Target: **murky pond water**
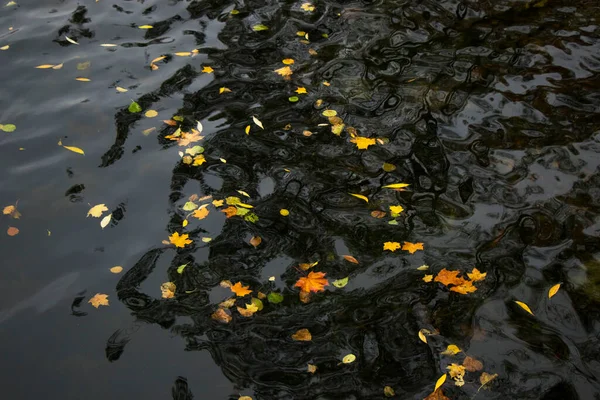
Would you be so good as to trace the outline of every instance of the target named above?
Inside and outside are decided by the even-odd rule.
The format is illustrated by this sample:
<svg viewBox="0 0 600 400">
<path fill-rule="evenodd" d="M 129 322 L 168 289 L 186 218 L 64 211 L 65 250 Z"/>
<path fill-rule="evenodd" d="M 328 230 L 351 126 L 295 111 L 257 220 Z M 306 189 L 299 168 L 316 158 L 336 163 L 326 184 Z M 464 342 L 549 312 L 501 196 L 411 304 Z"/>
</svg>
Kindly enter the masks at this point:
<svg viewBox="0 0 600 400">
<path fill-rule="evenodd" d="M 1 207 L 16 205 L 20 218 L 11 210 L 2 215 L 0 313 L 3 393 L 9 398 L 118 399 L 235 399 L 244 394 L 256 399 L 382 399 L 387 385 L 402 399 L 425 399 L 451 364 L 462 365 L 467 355 L 482 364 L 466 371 L 462 387 L 449 375 L 441 390 L 451 399 L 600 399 L 600 5 L 590 0 L 494 1 L 413 1 L 313 2 L 270 1 L 18 0 L 0 8 L 0 67 L 2 82 L 0 149 Z M 257 293 L 284 295 L 281 304 L 263 299 L 264 308 L 245 318 L 236 308 L 251 301 L 247 295 L 225 312 L 232 320 L 225 324 L 210 317 L 232 293 L 220 282 L 241 282 Z M 466 277 L 475 268 L 487 275 L 464 295 L 426 277 L 447 269 Z M 330 285 L 302 303 L 296 281 L 307 274 L 299 265 L 318 262 L 310 271 L 326 273 Z M 423 251 L 382 250 L 384 242 L 423 243 Z M 88 210 L 103 203 L 112 217 L 104 229 Z M 188 235 L 193 242 L 180 247 L 162 243 L 175 233 Z M 95 308 L 88 301 L 97 293 L 108 295 L 109 305 Z M 312 341 L 295 341 L 290 336 L 304 327 L 312 333 Z M 163 282 L 175 283 L 173 298 L 160 297 Z M 199 220 L 190 213 L 202 203 L 210 213 Z M 498 376 L 481 388 L 482 372 Z M 442 354 L 452 343 L 461 350 L 457 355 Z M 383 187 L 393 183 L 408 183 L 402 191 Z M 332 282 L 347 277 L 348 285 L 337 289 Z M 550 299 L 547 291 L 560 282 L 560 290 Z M 203 140 L 191 134 L 200 121 Z M 354 363 L 341 363 L 346 354 L 357 355 Z M 263 239 L 256 247 L 249 243 L 252 236 Z M 323 116 L 325 110 L 336 110 L 337 117 Z M 113 266 L 123 266 L 123 273 L 110 273 Z M 390 205 L 404 208 L 395 217 Z M 515 302 L 527 304 L 533 316 Z"/>
</svg>

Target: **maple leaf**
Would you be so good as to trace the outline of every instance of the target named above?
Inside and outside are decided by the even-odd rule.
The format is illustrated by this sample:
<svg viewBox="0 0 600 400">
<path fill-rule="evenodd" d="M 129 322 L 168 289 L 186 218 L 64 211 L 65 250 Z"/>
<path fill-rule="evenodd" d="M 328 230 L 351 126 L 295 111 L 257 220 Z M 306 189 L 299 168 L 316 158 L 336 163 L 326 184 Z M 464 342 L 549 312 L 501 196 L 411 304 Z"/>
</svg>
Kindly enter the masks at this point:
<svg viewBox="0 0 600 400">
<path fill-rule="evenodd" d="M 358 136 L 353 138 L 349 140 L 353 143 L 355 143 L 358 149 L 367 149 L 370 145 L 374 145 L 376 144 L 376 140 L 372 138 L 362 137 Z"/>
<path fill-rule="evenodd" d="M 92 304 L 95 308 L 99 308 L 100 305 L 107 306 L 109 306 L 109 300 L 107 299 L 108 295 L 99 293 L 96 294 L 87 302 Z"/>
<path fill-rule="evenodd" d="M 299 87 L 294 91 L 298 94 L 307 94 L 307 91 L 305 87 Z"/>
<path fill-rule="evenodd" d="M 285 67 L 280 68 L 273 71 L 280 75 L 286 79 L 289 79 L 293 72 L 291 68 L 289 66 L 285 66 Z"/>
<path fill-rule="evenodd" d="M 207 207 L 203 207 L 203 208 L 198 209 L 193 212 L 192 216 L 200 220 L 204 219 L 205 217 L 209 215 L 209 211 Z"/>
<path fill-rule="evenodd" d="M 397 217 L 404 209 L 401 205 L 397 205 L 395 206 L 389 206 L 391 216 L 393 217 Z"/>
<path fill-rule="evenodd" d="M 203 138 L 198 131 L 193 131 L 190 133 L 182 132 L 181 136 L 178 141 L 178 145 L 181 146 L 186 146 L 192 143 L 202 140 Z"/>
<path fill-rule="evenodd" d="M 477 268 L 473 268 L 471 272 L 472 273 L 467 273 L 467 274 L 470 280 L 474 282 L 484 280 L 487 274 L 488 273 L 481 273 Z"/>
<path fill-rule="evenodd" d="M 245 317 L 251 317 L 254 313 L 258 311 L 258 307 L 254 304 L 246 304 L 245 309 L 238 306 L 237 309 L 240 314 Z"/>
<path fill-rule="evenodd" d="M 330 285 L 325 277 L 326 273 L 320 272 L 314 272 L 310 271 L 307 277 L 302 277 L 296 282 L 295 287 L 300 287 L 302 292 L 317 292 L 324 291 L 324 286 Z"/>
<path fill-rule="evenodd" d="M 221 207 L 222 206 L 224 201 L 222 200 L 213 200 L 212 202 L 213 206 L 217 207 Z"/>
<path fill-rule="evenodd" d="M 423 250 L 423 243 L 418 243 L 404 242 L 402 249 L 407 251 L 411 254 L 413 254 L 418 250 Z"/>
<path fill-rule="evenodd" d="M 451 287 L 450 290 L 461 294 L 466 294 L 474 292 L 477 290 L 477 287 L 473 286 L 472 281 L 466 281 L 460 285 Z"/>
<path fill-rule="evenodd" d="M 249 286 L 243 286 L 241 282 L 237 282 L 237 283 L 231 286 L 230 289 L 233 293 L 235 293 L 237 297 L 242 297 L 251 293 L 252 293 L 252 290 L 249 290 Z"/>
<path fill-rule="evenodd" d="M 190 236 L 187 234 L 180 235 L 178 234 L 180 233 L 176 232 L 169 236 L 170 243 L 175 245 L 176 247 L 180 247 L 182 248 L 186 246 L 184 245 L 191 244 L 193 241 L 187 238 Z"/>
<path fill-rule="evenodd" d="M 88 211 L 87 216 L 87 217 L 92 216 L 97 218 L 101 217 L 101 216 L 104 211 L 108 211 L 108 208 L 104 205 L 106 204 L 99 204 L 94 206 Z"/>
<path fill-rule="evenodd" d="M 226 217 L 229 218 L 236 215 L 237 213 L 237 208 L 233 206 L 230 206 L 226 208 L 221 210 L 220 211 L 226 214 Z"/>
<path fill-rule="evenodd" d="M 300 341 L 310 341 L 312 340 L 312 336 L 309 330 L 305 328 L 299 330 L 291 336 L 293 340 Z"/>
<path fill-rule="evenodd" d="M 446 286 L 451 285 L 461 285 L 465 283 L 465 279 L 457 276 L 460 272 L 456 270 L 452 271 L 443 268 L 437 275 L 434 280 L 435 282 L 439 282 Z"/>
<path fill-rule="evenodd" d="M 383 250 L 389 250 L 393 252 L 401 248 L 401 247 L 400 243 L 396 242 L 385 242 L 383 245 Z"/>
</svg>

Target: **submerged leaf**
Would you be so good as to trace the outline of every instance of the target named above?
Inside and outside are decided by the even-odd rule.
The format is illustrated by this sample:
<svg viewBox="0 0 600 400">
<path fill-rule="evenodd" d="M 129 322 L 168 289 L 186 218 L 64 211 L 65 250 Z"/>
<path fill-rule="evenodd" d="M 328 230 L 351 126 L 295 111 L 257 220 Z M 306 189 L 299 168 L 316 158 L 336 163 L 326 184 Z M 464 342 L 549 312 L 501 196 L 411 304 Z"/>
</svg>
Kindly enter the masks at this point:
<svg viewBox="0 0 600 400">
<path fill-rule="evenodd" d="M 230 322 L 232 318 L 229 313 L 225 309 L 221 308 L 218 308 L 211 316 L 211 318 L 217 321 L 224 323 L 228 323 Z"/>
<path fill-rule="evenodd" d="M 267 298 L 270 303 L 275 304 L 281 303 L 284 299 L 284 296 L 279 293 L 275 292 L 272 292 L 268 294 Z"/>
<path fill-rule="evenodd" d="M 483 369 L 483 364 L 479 361 L 474 358 L 467 356 L 463 361 L 463 365 L 467 371 L 472 372 L 478 371 L 482 369 Z"/>
<path fill-rule="evenodd" d="M 300 329 L 295 333 L 291 336 L 293 340 L 300 341 L 310 341 L 312 340 L 312 336 L 309 330 L 307 329 Z"/>
</svg>

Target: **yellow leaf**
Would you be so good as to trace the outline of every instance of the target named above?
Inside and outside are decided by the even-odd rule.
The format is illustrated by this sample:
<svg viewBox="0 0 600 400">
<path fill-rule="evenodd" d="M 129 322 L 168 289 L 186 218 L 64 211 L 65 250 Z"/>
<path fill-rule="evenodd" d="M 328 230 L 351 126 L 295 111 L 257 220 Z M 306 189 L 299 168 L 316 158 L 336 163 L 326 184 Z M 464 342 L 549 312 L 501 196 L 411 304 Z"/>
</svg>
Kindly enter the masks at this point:
<svg viewBox="0 0 600 400">
<path fill-rule="evenodd" d="M 158 114 L 159 113 L 155 110 L 149 110 L 145 112 L 145 116 L 149 118 L 152 118 L 157 116 Z"/>
<path fill-rule="evenodd" d="M 386 172 L 391 172 L 395 170 L 396 170 L 396 166 L 394 164 L 388 163 L 384 163 L 382 167 L 382 169 Z"/>
<path fill-rule="evenodd" d="M 118 86 L 114 88 L 119 92 L 123 93 L 128 91 L 129 90 Z"/>
<path fill-rule="evenodd" d="M 55 65 L 48 64 L 45 64 L 37 66 L 34 68 L 41 69 L 48 69 L 53 67 Z"/>
<path fill-rule="evenodd" d="M 190 222 L 186 219 L 184 219 L 184 221 L 182 223 L 182 227 L 186 227 L 189 223 Z"/>
<path fill-rule="evenodd" d="M 66 149 L 76 153 L 84 155 L 85 154 L 83 150 L 77 147 L 69 146 L 62 146 Z"/>
<path fill-rule="evenodd" d="M 88 211 L 86 218 L 87 217 L 92 216 L 97 218 L 101 217 L 101 216 L 104 211 L 108 211 L 108 208 L 104 205 L 106 204 L 99 204 L 94 206 Z"/>
<path fill-rule="evenodd" d="M 391 216 L 393 217 L 397 217 L 404 209 L 402 206 L 398 205 L 394 206 L 389 206 Z"/>
<path fill-rule="evenodd" d="M 369 200 L 366 196 L 359 194 L 348 193 L 351 195 L 362 200 L 363 200 L 368 203 L 369 201 Z"/>
<path fill-rule="evenodd" d="M 472 273 L 467 273 L 468 276 L 471 281 L 475 282 L 484 280 L 487 274 L 488 273 L 481 273 L 477 268 L 473 268 L 471 272 Z"/>
<path fill-rule="evenodd" d="M 462 351 L 459 347 L 453 344 L 449 345 L 448 345 L 446 350 L 442 352 L 441 353 L 441 354 L 446 355 L 455 355 Z"/>
<path fill-rule="evenodd" d="M 78 78 L 75 78 L 75 80 L 83 82 L 87 82 L 92 81 L 88 78 L 80 77 L 76 77 Z"/>
<path fill-rule="evenodd" d="M 154 27 L 151 25 L 142 25 L 137 27 L 140 29 L 151 29 Z"/>
<path fill-rule="evenodd" d="M 410 185 L 409 184 L 403 183 L 393 183 L 395 184 L 391 184 L 383 186 L 383 188 L 396 189 L 401 189 L 406 187 Z"/>
<path fill-rule="evenodd" d="M 52 69 L 57 70 L 61 69 L 63 67 L 63 63 L 55 65 L 52 68 Z"/>
<path fill-rule="evenodd" d="M 204 66 L 201 72 L 205 73 L 209 73 L 209 74 L 214 72 L 214 69 L 212 67 L 208 66 Z"/>
<path fill-rule="evenodd" d="M 389 250 L 393 252 L 401 248 L 401 246 L 399 242 L 385 242 L 383 245 L 383 250 Z"/>
<path fill-rule="evenodd" d="M 315 6 L 310 3 L 304 3 L 301 5 L 301 9 L 305 11 L 311 12 L 315 10 Z"/>
<path fill-rule="evenodd" d="M 358 136 L 353 138 L 349 140 L 353 143 L 355 143 L 358 149 L 367 149 L 370 145 L 374 145 L 376 144 L 376 140 L 372 138 L 362 137 Z"/>
<path fill-rule="evenodd" d="M 100 221 L 100 225 L 103 230 L 110 222 L 112 218 L 112 214 L 110 214 L 106 216 Z"/>
<path fill-rule="evenodd" d="M 307 364 L 307 372 L 314 374 L 317 370 L 317 366 L 312 364 Z"/>
<path fill-rule="evenodd" d="M 289 66 L 286 66 L 279 69 L 273 71 L 285 78 L 289 78 L 292 74 L 293 72 Z"/>
<path fill-rule="evenodd" d="M 417 267 L 417 270 L 422 271 L 429 269 L 429 266 L 424 264 L 424 265 L 419 266 L 421 267 Z"/>
<path fill-rule="evenodd" d="M 345 126 L 345 124 L 341 123 L 337 124 L 332 125 L 331 130 L 332 133 L 338 136 L 341 134 Z"/>
<path fill-rule="evenodd" d="M 110 267 L 110 272 L 116 274 L 117 274 L 123 271 L 123 268 L 120 266 L 115 266 L 111 268 Z"/>
<path fill-rule="evenodd" d="M 286 65 L 290 65 L 294 64 L 295 61 L 293 59 L 287 58 L 288 59 L 283 59 L 282 62 L 283 63 Z"/>
<path fill-rule="evenodd" d="M 252 397 L 248 396 L 242 396 L 237 399 L 239 400 L 253 400 Z"/>
<path fill-rule="evenodd" d="M 294 91 L 298 94 L 307 94 L 307 91 L 305 87 L 299 87 Z"/>
<path fill-rule="evenodd" d="M 331 85 L 328 81 L 323 81 L 322 84 L 328 87 Z"/>
<path fill-rule="evenodd" d="M 353 354 L 349 354 L 343 357 L 342 361 L 344 364 L 348 364 L 354 362 L 356 360 L 356 356 Z"/>
<path fill-rule="evenodd" d="M 263 124 L 262 123 L 259 119 L 254 116 L 252 118 L 254 123 L 262 129 L 264 130 Z"/>
<path fill-rule="evenodd" d="M 173 244 L 177 247 L 183 248 L 185 245 L 193 243 L 193 241 L 189 239 L 188 240 L 189 236 L 188 234 L 179 235 L 179 234 L 180 233 L 176 232 L 169 236 L 169 240 L 171 244 Z"/>
<path fill-rule="evenodd" d="M 243 316 L 246 317 L 250 317 L 259 310 L 257 305 L 251 303 L 247 303 L 245 306 L 246 308 L 244 309 L 240 307 L 237 307 L 238 312 Z"/>
<path fill-rule="evenodd" d="M 449 376 L 450 374 L 451 378 L 455 380 L 455 385 L 458 386 L 463 386 L 464 384 L 464 376 L 466 368 L 462 365 L 461 365 L 453 363 L 446 367 L 449 371 Z"/>
<path fill-rule="evenodd" d="M 428 283 L 432 281 L 433 277 L 433 275 L 425 275 L 422 279 L 424 282 Z"/>
<path fill-rule="evenodd" d="M 300 329 L 295 333 L 291 336 L 293 340 L 300 341 L 310 341 L 312 340 L 312 336 L 309 330 L 307 329 Z"/>
<path fill-rule="evenodd" d="M 436 383 L 434 390 L 434 392 L 442 386 L 446 380 L 447 375 L 445 374 L 439 378 Z"/>
<path fill-rule="evenodd" d="M 288 216 L 289 214 L 289 210 L 285 209 L 281 209 L 280 211 L 280 215 L 284 216 Z"/>
<path fill-rule="evenodd" d="M 248 124 L 245 128 L 245 133 L 248 135 L 250 131 L 251 126 L 249 125 Z"/>
<path fill-rule="evenodd" d="M 166 56 L 160 56 L 156 58 L 151 61 L 150 64 L 153 64 L 162 60 L 166 58 Z"/>
<path fill-rule="evenodd" d="M 231 92 L 231 90 L 229 88 L 225 87 L 221 87 L 219 90 L 219 94 L 225 93 L 227 92 Z"/>
<path fill-rule="evenodd" d="M 302 37 L 304 37 L 306 34 L 306 32 L 302 31 L 298 31 L 296 32 L 297 36 Z"/>
<path fill-rule="evenodd" d="M 422 342 L 427 343 L 427 339 L 423 331 L 423 329 L 421 329 L 420 331 L 419 329 L 418 336 L 419 338 Z"/>
<path fill-rule="evenodd" d="M 87 302 L 92 304 L 95 308 L 97 308 L 101 305 L 105 306 L 109 306 L 108 295 L 99 293 L 96 294 Z"/>
<path fill-rule="evenodd" d="M 222 200 L 216 200 L 216 199 L 212 201 L 213 206 L 217 207 L 221 207 L 223 205 L 224 201 Z"/>
<path fill-rule="evenodd" d="M 174 53 L 174 55 L 183 57 L 187 56 L 191 56 L 192 53 L 190 52 L 178 52 Z"/>
<path fill-rule="evenodd" d="M 337 115 L 337 111 L 328 109 L 322 112 L 322 115 L 326 117 L 332 117 Z"/>
<path fill-rule="evenodd" d="M 0 47 L 0 50 L 7 50 L 11 47 L 9 45 L 5 45 L 5 46 Z"/>
<path fill-rule="evenodd" d="M 560 288 L 561 284 L 560 283 L 555 285 L 550 288 L 548 294 L 548 298 L 552 298 L 558 291 Z"/>
<path fill-rule="evenodd" d="M 392 387 L 388 386 L 385 386 L 383 391 L 385 396 L 388 397 L 393 397 L 395 396 L 395 392 Z"/>
<path fill-rule="evenodd" d="M 69 42 L 76 45 L 79 45 L 79 43 L 72 39 L 67 36 L 65 36 L 65 39 Z"/>
<path fill-rule="evenodd" d="M 117 44 L 103 43 L 105 44 L 100 44 L 101 47 L 114 47 L 118 46 Z"/>
<path fill-rule="evenodd" d="M 410 254 L 414 254 L 417 250 L 423 250 L 423 243 L 418 243 L 404 242 L 403 247 L 402 245 L 402 250 L 408 251 Z"/>
<path fill-rule="evenodd" d="M 519 301 L 516 301 L 514 302 L 526 311 L 532 315 L 534 315 L 532 311 L 531 310 L 528 305 L 523 302 Z"/>
</svg>

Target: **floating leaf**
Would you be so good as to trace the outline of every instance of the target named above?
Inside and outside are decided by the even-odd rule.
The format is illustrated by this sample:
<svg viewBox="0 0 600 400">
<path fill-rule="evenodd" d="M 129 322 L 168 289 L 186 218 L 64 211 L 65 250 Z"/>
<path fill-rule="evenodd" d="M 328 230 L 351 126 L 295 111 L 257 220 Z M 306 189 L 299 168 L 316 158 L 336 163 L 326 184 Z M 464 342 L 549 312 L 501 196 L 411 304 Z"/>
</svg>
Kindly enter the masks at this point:
<svg viewBox="0 0 600 400">
<path fill-rule="evenodd" d="M 76 45 L 78 45 L 80 44 L 76 41 L 72 39 L 67 36 L 65 36 L 65 39 L 69 42 Z"/>
<path fill-rule="evenodd" d="M 251 245 L 255 247 L 255 248 L 259 246 L 262 241 L 261 237 L 257 236 L 255 236 L 251 238 L 250 243 Z"/>
<path fill-rule="evenodd" d="M 482 372 L 480 379 L 481 386 L 483 386 L 495 379 L 498 375 L 499 374 L 489 374 L 485 372 Z"/>
<path fill-rule="evenodd" d="M 446 350 L 440 353 L 443 355 L 455 355 L 462 351 L 459 347 L 453 344 L 449 345 L 448 345 Z"/>
<path fill-rule="evenodd" d="M 453 270 L 455 271 L 448 270 L 444 268 L 439 272 L 435 278 L 434 282 L 439 282 L 446 286 L 451 285 L 461 285 L 465 282 L 465 278 L 458 277 L 459 271 Z"/>
<path fill-rule="evenodd" d="M 100 225 L 103 230 L 110 222 L 112 218 L 112 213 L 106 216 L 100 221 Z"/>
<path fill-rule="evenodd" d="M 488 273 L 481 273 L 477 268 L 473 268 L 471 272 L 472 273 L 467 273 L 468 276 L 471 281 L 475 282 L 484 280 L 487 274 Z"/>
<path fill-rule="evenodd" d="M 390 212 L 391 217 L 397 217 L 404 209 L 402 206 L 398 205 L 391 205 L 393 206 L 389 206 Z"/>
<path fill-rule="evenodd" d="M 16 130 L 16 126 L 13 124 L 2 124 L 4 125 L 0 125 L 0 130 L 1 130 L 8 133 L 12 132 Z"/>
<path fill-rule="evenodd" d="M 211 315 L 211 318 L 217 321 L 224 323 L 228 323 L 230 322 L 232 318 L 228 312 L 222 308 L 220 308 Z"/>
<path fill-rule="evenodd" d="M 380 210 L 375 210 L 370 213 L 370 215 L 373 217 L 378 218 L 380 219 L 385 217 L 386 215 L 386 213 Z"/>
<path fill-rule="evenodd" d="M 169 236 L 169 240 L 171 244 L 173 244 L 177 247 L 184 248 L 186 244 L 187 245 L 193 243 L 193 241 L 189 239 L 188 240 L 189 236 L 188 234 L 179 235 L 179 234 L 180 233 L 176 232 Z"/>
<path fill-rule="evenodd" d="M 16 205 L 11 205 L 4 207 L 3 212 L 4 215 L 9 215 L 13 218 L 15 219 L 19 219 L 21 217 L 21 213 L 17 210 Z"/>
<path fill-rule="evenodd" d="M 155 127 L 151 127 L 151 128 L 146 129 L 141 132 L 146 136 L 148 135 L 155 130 L 157 129 Z"/>
<path fill-rule="evenodd" d="M 104 44 L 100 44 L 101 47 L 116 47 L 119 45 L 115 44 L 105 43 Z"/>
<path fill-rule="evenodd" d="M 359 264 L 359 261 L 354 257 L 350 255 L 343 255 L 343 258 L 348 261 L 355 264 Z"/>
<path fill-rule="evenodd" d="M 369 201 L 369 199 L 365 196 L 360 194 L 348 193 L 351 195 L 362 200 L 363 200 L 368 203 Z"/>
<path fill-rule="evenodd" d="M 201 220 L 205 218 L 209 215 L 209 210 L 207 207 L 203 207 L 193 212 L 192 216 L 197 219 Z"/>
<path fill-rule="evenodd" d="M 445 383 L 447 375 L 445 374 L 439 378 L 438 379 L 436 382 L 434 390 L 434 392 L 436 391 Z"/>
<path fill-rule="evenodd" d="M 117 274 L 123 271 L 123 268 L 120 266 L 115 266 L 111 268 L 110 267 L 110 272 L 116 274 Z"/>
<path fill-rule="evenodd" d="M 422 271 L 428 270 L 429 268 L 429 266 L 424 264 L 425 265 L 422 265 L 418 267 L 417 266 L 417 270 Z"/>
<path fill-rule="evenodd" d="M 534 315 L 534 314 L 531 310 L 528 305 L 523 302 L 520 301 L 516 301 L 514 302 L 526 311 L 532 315 Z"/>
<path fill-rule="evenodd" d="M 209 74 L 214 72 L 214 69 L 212 67 L 208 66 L 203 66 L 203 68 L 201 72 L 205 73 L 209 73 Z"/>
<path fill-rule="evenodd" d="M 423 243 L 418 243 L 404 242 L 402 249 L 403 250 L 407 251 L 411 254 L 413 254 L 418 250 L 423 250 Z"/>
<path fill-rule="evenodd" d="M 450 400 L 449 398 L 444 395 L 442 389 L 437 389 L 426 397 L 424 400 Z"/>
<path fill-rule="evenodd" d="M 382 188 L 397 189 L 401 189 L 409 186 L 409 184 L 403 183 L 393 183 L 395 184 L 391 184 L 383 186 L 382 187 Z"/>
<path fill-rule="evenodd" d="M 248 303 L 245 306 L 245 308 L 237 307 L 238 312 L 244 317 L 250 317 L 255 313 L 258 311 L 258 307 L 254 304 Z"/>
<path fill-rule="evenodd" d="M 421 329 L 420 331 L 419 329 L 418 336 L 419 338 L 422 342 L 427 343 L 427 339 L 426 337 L 423 329 Z"/>
<path fill-rule="evenodd" d="M 9 227 L 7 230 L 7 234 L 10 236 L 15 236 L 20 232 L 18 228 L 14 227 Z"/>
<path fill-rule="evenodd" d="M 296 282 L 295 287 L 300 287 L 303 292 L 316 292 L 325 291 L 324 286 L 328 286 L 329 283 L 325 277 L 326 274 L 322 272 L 314 272 L 310 271 L 307 277 L 302 277 Z"/>
<path fill-rule="evenodd" d="M 134 113 L 141 112 L 142 110 L 141 106 L 136 102 L 134 101 L 132 101 L 128 108 L 128 111 L 132 113 Z"/>
<path fill-rule="evenodd" d="M 474 292 L 478 289 L 474 286 L 472 281 L 466 281 L 460 285 L 454 286 L 450 288 L 450 291 L 456 292 L 462 294 L 466 294 Z"/>
<path fill-rule="evenodd" d="M 109 305 L 108 295 L 99 293 L 96 294 L 87 302 L 92 304 L 95 308 L 99 308 L 100 305 L 106 306 L 110 306 Z"/>
<path fill-rule="evenodd" d="M 174 53 L 174 55 L 182 57 L 189 56 L 193 55 L 192 54 L 191 52 L 178 52 Z"/>
<path fill-rule="evenodd" d="M 313 12 L 315 10 L 315 6 L 310 3 L 304 3 L 301 5 L 301 9 L 308 12 Z"/>
<path fill-rule="evenodd" d="M 294 64 L 295 61 L 294 60 L 290 58 L 287 58 L 282 60 L 282 63 L 286 65 L 290 65 Z"/>
<path fill-rule="evenodd" d="M 382 169 L 386 172 L 391 172 L 395 170 L 396 170 L 396 166 L 392 164 L 388 163 L 384 163 L 382 167 Z"/>
<path fill-rule="evenodd" d="M 289 214 L 289 210 L 285 209 L 280 209 L 280 215 L 284 216 L 288 216 Z"/>
<path fill-rule="evenodd" d="M 292 69 L 288 66 L 287 66 L 280 68 L 273 71 L 285 78 L 289 78 L 292 74 L 293 73 Z"/>
<path fill-rule="evenodd" d="M 297 102 L 299 101 L 299 97 L 297 96 L 291 96 L 287 99 L 291 102 Z"/>
<path fill-rule="evenodd" d="M 151 29 L 154 27 L 151 25 L 142 25 L 137 27 L 140 29 Z"/>
<path fill-rule="evenodd" d="M 157 116 L 158 114 L 159 113 L 155 110 L 147 110 L 144 115 L 149 118 L 153 118 Z"/>
<path fill-rule="evenodd" d="M 252 119 L 254 123 L 262 129 L 264 130 L 264 128 L 262 123 L 259 119 L 254 116 L 253 115 Z"/>
<path fill-rule="evenodd" d="M 353 354 L 349 354 L 345 356 L 344 356 L 342 360 L 342 363 L 347 364 L 352 363 L 356 360 L 356 356 Z"/>
<path fill-rule="evenodd" d="M 326 117 L 333 117 L 337 115 L 337 111 L 328 109 L 322 112 L 322 115 Z"/>
<path fill-rule="evenodd" d="M 198 209 L 198 205 L 193 202 L 189 201 L 187 202 L 186 202 L 182 208 L 185 211 L 191 211 L 196 209 L 197 207 Z"/>
<path fill-rule="evenodd" d="M 269 27 L 265 25 L 261 24 L 257 24 L 252 27 L 253 30 L 257 32 L 262 31 L 269 30 Z"/>
<path fill-rule="evenodd" d="M 66 149 L 73 152 L 83 155 L 85 155 L 84 151 L 80 148 L 72 146 L 62 146 Z"/>
<path fill-rule="evenodd" d="M 284 296 L 281 294 L 276 292 L 272 292 L 268 294 L 267 298 L 270 303 L 275 304 L 281 303 L 284 299 Z"/>
<path fill-rule="evenodd" d="M 249 286 L 242 286 L 242 282 L 237 282 L 237 283 L 231 286 L 230 289 L 232 292 L 236 294 L 236 296 L 241 297 L 245 296 L 253 292 L 251 291 L 253 290 L 249 290 Z"/>
<path fill-rule="evenodd" d="M 332 283 L 335 287 L 340 288 L 342 288 L 346 286 L 349 280 L 349 278 L 347 277 L 345 278 L 333 281 Z"/>
<path fill-rule="evenodd" d="M 307 364 L 307 372 L 314 374 L 317 370 L 317 366 L 312 364 Z"/>
<path fill-rule="evenodd" d="M 127 92 L 130 90 L 120 87 L 122 86 L 118 86 L 114 88 L 118 91 L 116 92 L 123 93 Z"/>
<path fill-rule="evenodd" d="M 7 50 L 11 47 L 9 45 L 5 45 L 5 46 L 0 47 L 0 50 Z"/>
<path fill-rule="evenodd" d="M 291 336 L 293 340 L 300 341 L 310 341 L 312 340 L 312 336 L 309 330 L 307 329 L 300 329 L 295 333 Z"/>
<path fill-rule="evenodd" d="M 305 87 L 299 87 L 294 91 L 298 94 L 307 94 L 307 91 Z"/>
<path fill-rule="evenodd" d="M 433 277 L 433 275 L 425 275 L 422 279 L 424 282 L 428 283 L 432 281 Z"/>
<path fill-rule="evenodd" d="M 467 356 L 463 361 L 463 365 L 467 371 L 472 372 L 478 371 L 482 369 L 483 369 L 483 364 L 479 361 L 474 358 Z"/>
<path fill-rule="evenodd" d="M 89 68 L 91 64 L 90 60 L 85 62 L 81 63 L 78 63 L 76 67 L 78 71 L 79 70 L 85 70 Z"/>
<path fill-rule="evenodd" d="M 42 64 L 44 65 L 39 65 L 34 68 L 39 69 L 49 69 L 55 66 L 51 64 Z"/>
<path fill-rule="evenodd" d="M 446 367 L 449 371 L 449 374 L 454 381 L 456 386 L 463 386 L 465 382 L 464 381 L 465 368 L 464 366 L 453 363 Z"/>
<path fill-rule="evenodd" d="M 548 298 L 552 298 L 559 290 L 561 286 L 561 284 L 560 283 L 555 285 L 550 288 L 548 294 Z"/>
<path fill-rule="evenodd" d="M 356 144 L 357 148 L 363 150 L 363 149 L 367 149 L 370 145 L 374 145 L 376 144 L 376 140 L 372 138 L 362 137 L 357 136 L 350 139 L 351 142 Z"/>
<path fill-rule="evenodd" d="M 395 391 L 389 386 L 385 386 L 383 392 L 384 392 L 384 396 L 388 397 L 392 397 L 395 396 Z"/>
<path fill-rule="evenodd" d="M 101 217 L 102 213 L 106 211 L 108 211 L 108 209 L 105 204 L 100 204 L 93 206 L 88 212 L 86 217 L 92 216 L 97 218 Z"/>
<path fill-rule="evenodd" d="M 162 284 L 160 288 L 161 292 L 161 297 L 166 299 L 173 298 L 175 295 L 176 287 L 175 283 L 171 282 L 166 282 Z"/>
<path fill-rule="evenodd" d="M 383 249 L 385 250 L 394 251 L 398 250 L 401 246 L 400 247 L 400 243 L 396 242 L 385 242 L 383 245 Z"/>
</svg>

